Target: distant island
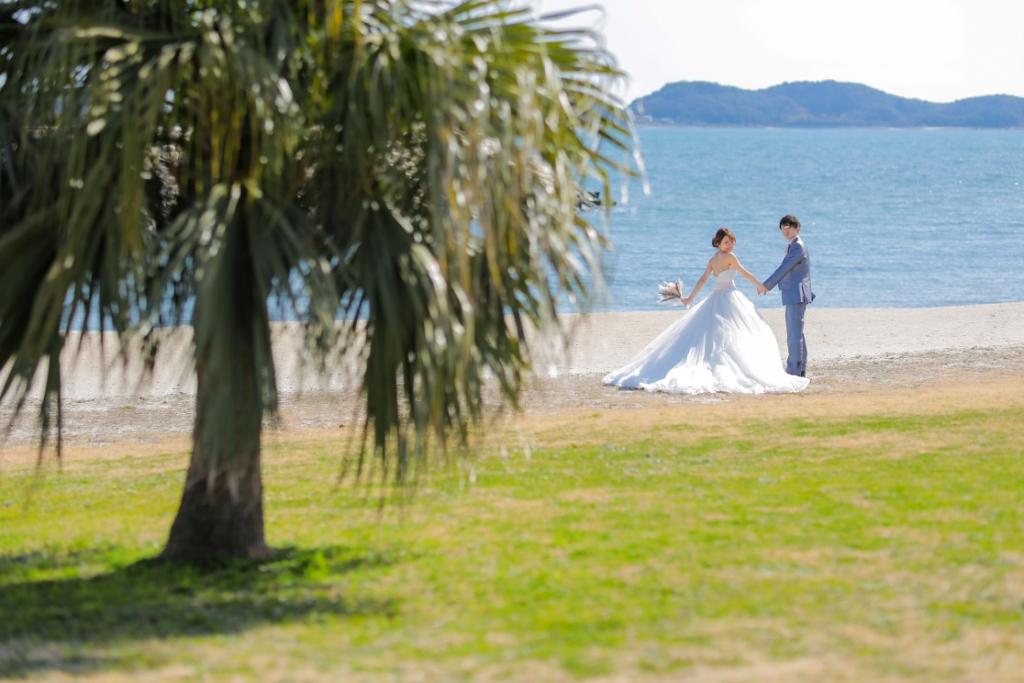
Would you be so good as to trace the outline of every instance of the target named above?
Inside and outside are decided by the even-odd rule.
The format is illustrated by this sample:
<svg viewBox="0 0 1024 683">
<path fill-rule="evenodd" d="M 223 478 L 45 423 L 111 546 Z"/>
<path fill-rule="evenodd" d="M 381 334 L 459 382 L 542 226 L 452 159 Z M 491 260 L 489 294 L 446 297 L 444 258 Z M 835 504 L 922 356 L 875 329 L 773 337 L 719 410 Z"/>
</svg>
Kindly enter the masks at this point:
<svg viewBox="0 0 1024 683">
<path fill-rule="evenodd" d="M 949 103 L 938 103 L 900 97 L 860 84 L 833 81 L 785 83 L 760 90 L 749 90 L 709 82 L 683 81 L 666 85 L 654 93 L 634 100 L 629 106 L 639 123 L 670 125 L 808 127 L 958 127 L 1011 128 L 1024 127 L 1024 98 L 1006 95 L 996 95 L 968 98 Z"/>
</svg>

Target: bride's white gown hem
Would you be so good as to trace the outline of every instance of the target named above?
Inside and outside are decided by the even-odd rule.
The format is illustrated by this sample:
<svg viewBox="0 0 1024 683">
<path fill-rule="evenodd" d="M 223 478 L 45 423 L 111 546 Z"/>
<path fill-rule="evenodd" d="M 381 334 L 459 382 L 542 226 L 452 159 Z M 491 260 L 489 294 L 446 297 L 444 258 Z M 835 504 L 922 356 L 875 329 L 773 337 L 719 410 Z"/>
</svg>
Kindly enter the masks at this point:
<svg viewBox="0 0 1024 683">
<path fill-rule="evenodd" d="M 603 377 L 603 383 L 621 388 L 682 394 L 697 394 L 721 392 L 752 394 L 798 392 L 808 387 L 809 379 L 785 373 L 775 337 L 750 300 L 734 287 L 735 269 L 728 269 L 716 275 L 714 291 L 661 333 L 627 364 Z"/>
</svg>

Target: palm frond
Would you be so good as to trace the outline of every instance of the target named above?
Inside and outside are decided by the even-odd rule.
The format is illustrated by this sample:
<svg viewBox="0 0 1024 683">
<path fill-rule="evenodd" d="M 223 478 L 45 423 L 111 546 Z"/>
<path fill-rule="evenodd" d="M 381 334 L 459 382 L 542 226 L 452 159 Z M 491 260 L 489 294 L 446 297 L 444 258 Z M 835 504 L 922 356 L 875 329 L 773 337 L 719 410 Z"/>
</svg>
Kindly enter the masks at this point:
<svg viewBox="0 0 1024 683">
<path fill-rule="evenodd" d="M 276 410 L 277 386 L 270 346 L 270 306 L 283 305 L 304 322 L 309 346 L 323 357 L 342 347 L 360 350 L 371 449 L 399 481 L 409 476 L 430 440 L 466 439 L 469 426 L 483 417 L 486 386 L 495 382 L 508 403 L 515 405 L 531 363 L 527 329 L 557 325 L 559 308 L 567 300 L 585 308 L 600 285 L 606 239 L 575 210 L 584 186 L 597 184 L 608 197 L 616 174 L 633 174 L 637 166 L 632 125 L 612 86 L 622 75 L 594 32 L 546 25 L 522 7 L 498 0 L 437 4 L 390 0 L 202 1 L 6 3 L 0 12 L 0 365 L 7 372 L 0 395 L 22 403 L 40 367 L 47 373 L 45 421 L 60 394 L 60 357 L 69 329 L 85 318 L 113 328 L 125 346 L 159 344 L 161 325 L 190 324 L 194 330 L 196 366 L 203 378 L 195 443 L 212 470 L 232 468 L 232 453 L 251 458 L 250 431 Z"/>
</svg>

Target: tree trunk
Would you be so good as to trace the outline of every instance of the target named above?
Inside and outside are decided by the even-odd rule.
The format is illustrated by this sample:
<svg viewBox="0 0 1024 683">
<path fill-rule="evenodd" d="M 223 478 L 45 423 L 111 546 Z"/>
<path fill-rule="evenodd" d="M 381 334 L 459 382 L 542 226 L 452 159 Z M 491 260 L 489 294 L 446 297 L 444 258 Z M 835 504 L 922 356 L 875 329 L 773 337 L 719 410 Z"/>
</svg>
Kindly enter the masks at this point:
<svg viewBox="0 0 1024 683">
<path fill-rule="evenodd" d="M 166 546 L 161 556 L 165 559 L 178 561 L 199 562 L 233 558 L 256 559 L 266 557 L 269 553 L 264 536 L 261 475 L 259 456 L 252 458 L 236 469 L 208 472 L 194 449 L 180 505 Z"/>
<path fill-rule="evenodd" d="M 261 466 L 261 433 L 264 412 L 276 410 L 276 393 L 265 283 L 260 281 L 253 263 L 250 232 L 254 229 L 243 189 L 233 184 L 218 216 L 226 222 L 221 240 L 206 248 L 199 269 L 202 273 L 196 292 L 193 325 L 197 390 L 192 452 L 180 505 L 162 559 L 200 562 L 234 558 L 249 559 L 262 558 L 270 554 L 264 536 Z"/>
<path fill-rule="evenodd" d="M 252 382 L 244 382 L 251 390 L 230 395 L 228 420 L 222 422 L 213 407 L 216 392 L 224 393 L 222 383 L 208 376 L 206 363 L 197 365 L 196 427 L 193 436 L 193 448 L 180 504 L 162 558 L 192 562 L 234 558 L 261 558 L 270 554 L 263 537 L 263 483 L 260 470 L 260 445 L 261 413 L 258 394 Z M 244 373 L 251 362 L 244 351 L 235 356 L 240 364 L 231 370 Z"/>
<path fill-rule="evenodd" d="M 181 502 L 161 558 L 174 561 L 203 562 L 235 558 L 256 559 L 268 556 L 270 551 L 265 542 L 263 512 L 260 445 L 262 414 L 258 392 L 255 388 L 251 352 L 241 351 L 233 355 L 231 368 L 220 368 L 215 378 L 209 375 L 207 362 L 197 362 L 197 400 L 192 452 Z"/>
</svg>

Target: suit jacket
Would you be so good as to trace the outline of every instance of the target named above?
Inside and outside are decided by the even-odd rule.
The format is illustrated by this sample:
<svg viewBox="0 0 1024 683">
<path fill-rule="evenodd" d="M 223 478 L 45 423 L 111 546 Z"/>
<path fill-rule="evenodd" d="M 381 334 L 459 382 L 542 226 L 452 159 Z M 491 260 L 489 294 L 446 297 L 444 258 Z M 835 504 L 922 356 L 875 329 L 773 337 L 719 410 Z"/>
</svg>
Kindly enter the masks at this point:
<svg viewBox="0 0 1024 683">
<path fill-rule="evenodd" d="M 764 285 L 770 290 L 778 284 L 782 297 L 782 301 L 784 305 L 799 303 L 810 303 L 816 298 L 811 288 L 809 253 L 801 238 L 797 237 L 789 243 L 785 256 L 781 264 L 771 276 L 764 281 Z"/>
</svg>

